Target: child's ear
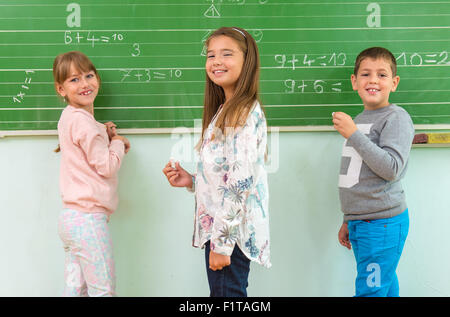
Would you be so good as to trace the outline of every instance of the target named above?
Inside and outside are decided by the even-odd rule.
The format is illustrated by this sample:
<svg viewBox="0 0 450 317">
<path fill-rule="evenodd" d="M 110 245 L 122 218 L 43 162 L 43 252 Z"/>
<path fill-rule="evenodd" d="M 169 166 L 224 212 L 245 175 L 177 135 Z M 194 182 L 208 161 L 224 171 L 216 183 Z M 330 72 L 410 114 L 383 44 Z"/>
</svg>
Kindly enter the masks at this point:
<svg viewBox="0 0 450 317">
<path fill-rule="evenodd" d="M 62 85 L 58 83 L 55 84 L 55 88 L 57 92 L 57 93 L 63 97 L 67 96 L 66 95 L 66 93 L 64 89 L 63 85 Z"/>
<path fill-rule="evenodd" d="M 356 91 L 357 89 L 356 76 L 357 75 L 353 74 L 351 76 L 351 81 L 353 90 Z"/>
<path fill-rule="evenodd" d="M 393 85 L 391 89 L 391 92 L 395 92 L 398 86 L 400 79 L 400 77 L 399 76 L 395 76 L 393 79 Z"/>
</svg>

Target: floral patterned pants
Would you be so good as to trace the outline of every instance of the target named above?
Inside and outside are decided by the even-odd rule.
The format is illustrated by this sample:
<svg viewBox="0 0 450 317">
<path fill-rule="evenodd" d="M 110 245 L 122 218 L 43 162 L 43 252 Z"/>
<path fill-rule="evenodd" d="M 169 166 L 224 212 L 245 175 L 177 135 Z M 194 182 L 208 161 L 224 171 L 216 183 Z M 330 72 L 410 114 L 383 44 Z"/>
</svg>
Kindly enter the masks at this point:
<svg viewBox="0 0 450 317">
<path fill-rule="evenodd" d="M 108 220 L 108 215 L 101 213 L 85 213 L 70 209 L 64 209 L 60 214 L 58 222 L 58 227 L 59 235 L 64 244 L 64 248 L 66 253 L 64 278 L 65 278 L 65 286 L 63 296 L 115 296 L 115 268 L 112 253 L 112 242 L 107 224 Z"/>
</svg>

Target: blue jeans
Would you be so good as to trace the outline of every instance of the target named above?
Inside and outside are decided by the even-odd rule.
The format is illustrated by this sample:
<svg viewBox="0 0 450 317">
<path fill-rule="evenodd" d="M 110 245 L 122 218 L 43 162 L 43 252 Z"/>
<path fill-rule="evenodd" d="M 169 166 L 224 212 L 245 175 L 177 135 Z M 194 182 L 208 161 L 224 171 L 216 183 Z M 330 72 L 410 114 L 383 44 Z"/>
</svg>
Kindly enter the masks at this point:
<svg viewBox="0 0 450 317">
<path fill-rule="evenodd" d="M 355 296 L 360 296 L 395 297 L 399 296 L 399 285 L 396 270 L 405 243 L 409 228 L 409 221 L 408 208 L 404 212 L 391 218 L 373 220 L 367 221 L 357 220 L 348 222 L 349 236 L 357 263 L 357 275 L 355 283 L 356 292 Z"/>
<path fill-rule="evenodd" d="M 208 241 L 205 245 L 205 257 L 207 274 L 211 297 L 247 297 L 247 293 L 246 289 L 248 285 L 248 277 L 250 269 L 250 260 L 245 256 L 237 245 L 235 245 L 231 258 L 231 265 L 225 267 L 221 270 L 214 271 L 209 268 L 209 264 L 210 242 Z"/>
</svg>

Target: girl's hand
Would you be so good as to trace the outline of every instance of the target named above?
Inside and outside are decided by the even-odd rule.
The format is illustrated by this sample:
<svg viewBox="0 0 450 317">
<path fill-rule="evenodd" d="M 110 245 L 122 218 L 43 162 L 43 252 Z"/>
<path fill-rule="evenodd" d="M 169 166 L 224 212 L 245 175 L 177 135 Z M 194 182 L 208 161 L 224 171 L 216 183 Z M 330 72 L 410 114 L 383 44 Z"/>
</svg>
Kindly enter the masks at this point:
<svg viewBox="0 0 450 317">
<path fill-rule="evenodd" d="M 351 243 L 349 239 L 349 232 L 347 223 L 343 223 L 339 231 L 338 236 L 339 243 L 350 250 L 351 250 Z"/>
<path fill-rule="evenodd" d="M 335 112 L 333 116 L 333 118 L 334 128 L 346 139 L 350 137 L 357 129 L 356 125 L 350 116 L 343 112 Z"/>
<path fill-rule="evenodd" d="M 121 136 L 125 146 L 125 154 L 127 154 L 130 149 L 131 145 L 129 141 L 126 137 Z"/>
<path fill-rule="evenodd" d="M 175 163 L 175 169 L 171 167 L 171 162 L 169 162 L 162 170 L 165 175 L 167 178 L 171 186 L 176 187 L 185 187 L 192 188 L 193 185 L 192 180 L 192 175 L 190 174 L 179 165 L 179 161 Z"/>
<path fill-rule="evenodd" d="M 220 270 L 227 266 L 231 265 L 231 258 L 232 257 L 219 254 L 212 251 L 210 251 L 209 258 L 209 268 L 213 271 Z"/>
<path fill-rule="evenodd" d="M 110 141 L 111 141 L 113 137 L 117 135 L 116 128 L 117 126 L 112 122 L 110 121 L 105 123 L 106 130 Z"/>
<path fill-rule="evenodd" d="M 129 151 L 131 146 L 129 141 L 126 137 L 118 135 L 117 133 L 115 136 L 113 136 L 111 140 L 115 140 L 116 139 L 120 140 L 124 143 L 125 149 L 125 155 Z"/>
</svg>

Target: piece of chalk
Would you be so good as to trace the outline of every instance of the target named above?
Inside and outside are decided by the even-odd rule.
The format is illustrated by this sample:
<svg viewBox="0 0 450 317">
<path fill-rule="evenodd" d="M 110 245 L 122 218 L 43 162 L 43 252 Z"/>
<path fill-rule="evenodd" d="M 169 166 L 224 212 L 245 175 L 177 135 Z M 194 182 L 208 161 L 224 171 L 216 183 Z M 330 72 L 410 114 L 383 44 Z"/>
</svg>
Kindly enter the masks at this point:
<svg viewBox="0 0 450 317">
<path fill-rule="evenodd" d="M 172 156 L 169 160 L 171 164 L 171 166 L 174 170 L 176 168 L 175 164 L 175 160 Z"/>
<path fill-rule="evenodd" d="M 334 117 L 335 112 L 332 112 L 332 117 Z"/>
</svg>

